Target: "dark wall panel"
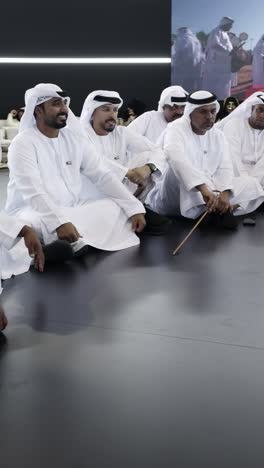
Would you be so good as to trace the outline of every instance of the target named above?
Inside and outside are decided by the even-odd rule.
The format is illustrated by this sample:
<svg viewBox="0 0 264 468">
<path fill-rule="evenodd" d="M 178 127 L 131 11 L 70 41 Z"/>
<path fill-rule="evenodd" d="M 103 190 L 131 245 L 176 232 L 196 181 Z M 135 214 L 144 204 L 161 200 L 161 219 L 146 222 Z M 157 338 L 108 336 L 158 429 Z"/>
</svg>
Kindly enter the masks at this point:
<svg viewBox="0 0 264 468">
<path fill-rule="evenodd" d="M 99 2 L 88 0 L 74 0 L 72 7 L 65 6 L 65 2 L 48 0 L 42 3 L 38 2 L 14 0 L 3 7 L 5 18 L 12 18 L 12 21 L 3 21 L 1 25 L 1 36 L 9 39 L 0 43 L 0 56 L 55 57 L 112 57 L 116 56 L 145 57 L 170 56 L 170 39 L 171 7 L 170 0 L 116 0 L 111 2 L 104 0 Z M 145 101 L 149 107 L 155 106 L 162 89 L 170 84 L 170 65 L 24 65 L 14 65 L 0 64 L 1 95 L 0 100 L 0 108 L 1 118 L 5 118 L 8 109 L 22 105 L 25 90 L 40 82 L 53 82 L 69 90 L 72 97 L 72 109 L 79 114 L 83 100 L 89 92 L 95 89 L 114 89 L 119 91 L 126 101 L 133 96 Z"/>
<path fill-rule="evenodd" d="M 3 115 L 10 108 L 15 108 L 23 105 L 24 93 L 26 89 L 32 87 L 40 82 L 48 82 L 55 83 L 68 91 L 71 97 L 71 108 L 78 116 L 84 100 L 88 93 L 96 89 L 102 89 L 117 90 L 126 102 L 129 98 L 136 97 L 142 100 L 147 104 L 149 108 L 156 107 L 159 96 L 163 88 L 170 85 L 170 65 L 126 65 L 122 66 L 118 65 L 62 65 L 55 67 L 52 65 L 33 65 L 22 66 L 12 65 L 7 69 L 2 66 L 1 75 L 1 79 L 5 84 L 5 91 L 1 85 L 1 88 L 6 94 L 1 96 L 1 101 L 5 106 L 1 105 Z"/>
<path fill-rule="evenodd" d="M 0 49 L 1 55 L 10 54 L 22 55 L 29 53 L 44 57 L 47 53 L 52 56 L 62 55 L 68 56 L 73 54 L 77 56 L 100 56 L 125 55 L 132 56 L 136 53 L 140 56 L 147 54 L 158 56 L 168 52 L 167 48 L 170 42 L 170 15 L 171 9 L 170 0 L 73 0 L 70 8 L 65 1 L 46 0 L 38 2 L 31 0 L 22 1 L 18 0 L 13 0 L 9 3 L 5 2 L 1 16 L 1 36 L 8 39 L 5 43 L 1 40 Z M 11 20 L 3 21 L 3 17 Z"/>
</svg>

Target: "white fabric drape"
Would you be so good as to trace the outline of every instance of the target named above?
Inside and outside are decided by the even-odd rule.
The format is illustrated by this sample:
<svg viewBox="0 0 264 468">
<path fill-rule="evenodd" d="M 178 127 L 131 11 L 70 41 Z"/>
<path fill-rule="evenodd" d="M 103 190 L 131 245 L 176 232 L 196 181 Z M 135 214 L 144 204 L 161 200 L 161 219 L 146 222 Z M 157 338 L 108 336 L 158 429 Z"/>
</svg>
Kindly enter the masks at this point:
<svg viewBox="0 0 264 468">
<path fill-rule="evenodd" d="M 2 292 L 1 279 L 7 279 L 14 275 L 20 274 L 28 271 L 31 261 L 23 239 L 17 237 L 23 227 L 26 223 L 21 220 L 7 216 L 5 213 L 1 212 L 0 215 L 0 293 Z"/>
</svg>

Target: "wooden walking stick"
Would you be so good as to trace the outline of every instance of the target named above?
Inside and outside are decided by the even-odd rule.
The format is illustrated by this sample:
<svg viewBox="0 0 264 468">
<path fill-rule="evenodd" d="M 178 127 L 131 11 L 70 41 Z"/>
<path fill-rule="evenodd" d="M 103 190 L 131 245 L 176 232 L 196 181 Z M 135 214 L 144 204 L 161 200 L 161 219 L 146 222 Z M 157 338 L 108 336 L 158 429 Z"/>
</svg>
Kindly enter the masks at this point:
<svg viewBox="0 0 264 468">
<path fill-rule="evenodd" d="M 188 239 L 201 222 L 209 212 L 208 208 L 201 216 L 197 222 L 191 230 L 183 240 L 178 246 L 172 253 L 173 255 L 177 255 L 176 254 L 182 246 Z M 220 196 L 221 192 L 218 190 L 214 190 L 212 191 L 218 193 L 217 198 Z M 238 204 L 237 206 L 239 206 Z"/>
<path fill-rule="evenodd" d="M 205 217 L 208 213 L 210 211 L 206 210 L 202 215 L 194 226 L 184 239 L 182 241 L 172 253 L 173 255 L 177 255 L 176 254 L 182 246 L 188 239 L 201 222 Z"/>
<path fill-rule="evenodd" d="M 174 255 L 175 255 L 188 239 L 201 222 L 209 212 L 208 208 L 201 216 L 197 222 L 191 230 L 183 240 L 178 246 L 172 253 Z M 237 203 L 236 205 L 230 206 L 230 212 L 233 213 L 233 211 L 239 207 L 239 206 Z M 220 198 L 218 197 L 223 193 L 218 190 L 214 190 L 212 191 L 218 194 L 216 198 Z"/>
</svg>

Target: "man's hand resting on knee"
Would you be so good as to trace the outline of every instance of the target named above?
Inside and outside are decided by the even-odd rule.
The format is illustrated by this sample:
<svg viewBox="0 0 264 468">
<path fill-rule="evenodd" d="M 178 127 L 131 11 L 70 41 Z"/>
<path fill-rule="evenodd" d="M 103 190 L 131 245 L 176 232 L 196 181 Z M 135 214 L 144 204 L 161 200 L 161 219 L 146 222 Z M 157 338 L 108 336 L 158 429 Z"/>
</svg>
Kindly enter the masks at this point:
<svg viewBox="0 0 264 468">
<path fill-rule="evenodd" d="M 146 224 L 145 218 L 144 214 L 135 214 L 137 215 L 133 215 L 130 219 L 132 224 L 131 223 L 131 228 L 133 232 L 141 232 L 144 228 Z"/>
<path fill-rule="evenodd" d="M 24 239 L 25 244 L 28 250 L 29 255 L 33 258 L 34 258 L 34 267 L 38 270 L 42 272 L 44 269 L 45 260 L 41 244 L 38 238 L 37 234 L 34 230 L 34 229 L 26 225 L 25 225 L 22 229 L 18 235 L 18 237 L 23 237 Z"/>
<path fill-rule="evenodd" d="M 64 224 L 63 224 L 56 229 L 57 235 L 58 235 L 58 239 L 68 241 L 66 242 L 72 243 L 78 241 L 78 239 L 82 237 L 79 233 L 75 226 L 71 223 L 69 222 Z"/>
<path fill-rule="evenodd" d="M 139 186 L 134 194 L 135 197 L 137 197 L 144 191 L 148 184 L 148 180 L 151 174 L 151 172 L 150 168 L 146 165 L 145 166 L 139 167 L 133 169 L 129 169 L 126 176 L 130 181 L 134 183 Z"/>
<path fill-rule="evenodd" d="M 217 204 L 216 211 L 222 214 L 226 213 L 227 211 L 231 211 L 230 200 L 230 191 L 226 190 L 228 191 L 225 191 L 221 192 L 217 198 Z"/>
<path fill-rule="evenodd" d="M 215 194 L 210 190 L 208 188 L 205 183 L 200 185 L 195 187 L 200 191 L 200 192 L 208 209 L 208 212 L 211 213 L 215 211 L 217 207 L 217 198 Z"/>
</svg>

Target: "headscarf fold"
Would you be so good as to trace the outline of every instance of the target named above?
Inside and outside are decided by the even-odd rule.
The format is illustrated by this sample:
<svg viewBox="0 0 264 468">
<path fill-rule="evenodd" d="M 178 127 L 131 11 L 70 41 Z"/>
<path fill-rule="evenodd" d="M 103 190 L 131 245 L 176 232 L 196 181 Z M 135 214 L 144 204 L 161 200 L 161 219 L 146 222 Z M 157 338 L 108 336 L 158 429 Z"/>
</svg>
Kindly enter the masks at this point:
<svg viewBox="0 0 264 468">
<path fill-rule="evenodd" d="M 200 90 L 202 91 L 196 91 L 189 95 L 187 103 L 185 109 L 184 114 L 181 118 L 181 119 L 185 119 L 190 121 L 190 114 L 196 109 L 203 106 L 207 105 L 216 104 L 216 113 L 218 113 L 220 106 L 217 100 L 217 98 L 213 93 L 206 91 Z"/>
<path fill-rule="evenodd" d="M 92 116 L 95 110 L 99 107 L 106 104 L 112 104 L 111 100 L 114 100 L 119 109 L 123 105 L 123 101 L 118 92 L 114 91 L 101 90 L 97 90 L 90 93 L 85 100 L 83 106 L 81 113 L 80 120 L 81 123 L 84 127 L 90 125 Z"/>
<path fill-rule="evenodd" d="M 62 89 L 58 86 L 54 84 L 48 83 L 41 83 L 26 91 L 25 96 L 25 111 L 21 119 L 19 129 L 19 133 L 27 129 L 35 126 L 36 122 L 34 114 L 35 107 L 40 104 L 45 102 L 55 97 L 62 98 L 61 93 L 65 94 Z M 68 113 L 67 124 L 67 128 L 69 128 L 75 132 L 81 133 L 79 122 L 71 110 L 69 108 Z M 67 107 L 70 103 L 70 98 L 62 96 L 67 100 Z"/>
<path fill-rule="evenodd" d="M 227 122 L 228 122 L 232 119 L 236 118 L 237 119 L 242 118 L 246 119 L 250 117 L 252 110 L 252 106 L 260 104 L 264 104 L 264 92 L 259 91 L 254 93 L 250 96 L 241 104 L 233 111 L 226 117 L 216 124 L 217 128 L 221 130 L 223 130 Z"/>
<path fill-rule="evenodd" d="M 177 105 L 181 106 L 186 105 L 188 94 L 181 86 L 171 86 L 164 89 L 161 94 L 158 106 L 158 111 L 163 111 L 163 109 L 164 105 L 168 105 L 172 106 L 176 104 Z"/>
<path fill-rule="evenodd" d="M 226 16 L 222 18 L 219 23 L 219 26 L 223 26 L 233 24 L 234 22 L 235 21 L 231 18 Z"/>
</svg>

